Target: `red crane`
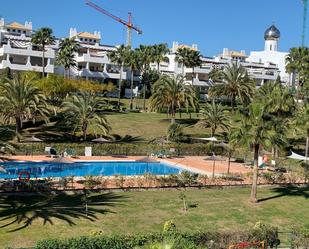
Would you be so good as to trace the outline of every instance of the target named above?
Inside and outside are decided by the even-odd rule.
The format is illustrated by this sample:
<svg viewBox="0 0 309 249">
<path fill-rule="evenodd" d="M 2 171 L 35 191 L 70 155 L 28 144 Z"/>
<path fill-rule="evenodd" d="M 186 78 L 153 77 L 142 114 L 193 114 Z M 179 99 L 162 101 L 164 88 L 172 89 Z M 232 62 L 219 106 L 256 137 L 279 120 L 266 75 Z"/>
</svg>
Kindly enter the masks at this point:
<svg viewBox="0 0 309 249">
<path fill-rule="evenodd" d="M 106 10 L 97 5 L 89 0 L 87 0 L 85 1 L 86 5 L 87 5 L 95 9 L 101 13 L 106 15 L 119 22 L 127 27 L 127 46 L 131 46 L 132 34 L 132 29 L 136 31 L 138 34 L 142 34 L 142 30 L 137 27 L 133 25 L 132 20 L 132 14 L 130 11 L 128 14 L 128 21 L 126 21 L 112 14 Z"/>
</svg>

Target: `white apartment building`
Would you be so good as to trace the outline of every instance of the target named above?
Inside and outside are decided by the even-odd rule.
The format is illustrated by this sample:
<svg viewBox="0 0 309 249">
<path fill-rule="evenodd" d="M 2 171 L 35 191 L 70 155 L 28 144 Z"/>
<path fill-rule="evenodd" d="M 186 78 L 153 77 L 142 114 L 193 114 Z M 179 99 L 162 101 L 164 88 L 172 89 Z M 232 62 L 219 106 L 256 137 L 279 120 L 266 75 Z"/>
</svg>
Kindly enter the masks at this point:
<svg viewBox="0 0 309 249">
<path fill-rule="evenodd" d="M 111 81 L 112 82 L 117 83 L 120 77 L 120 70 L 119 66 L 111 63 L 107 55 L 108 52 L 116 49 L 116 46 L 102 45 L 100 44 L 101 38 L 101 33 L 96 31 L 94 33 L 84 32 L 77 32 L 76 28 L 70 28 L 69 38 L 75 38 L 79 42 L 80 46 L 79 50 L 76 54 L 77 68 L 71 68 L 70 75 L 77 78 L 83 78 L 89 80 L 93 80 L 101 82 Z M 60 67 L 56 67 L 56 73 L 63 73 L 64 68 Z M 127 72 L 124 71 L 122 77 L 125 80 L 127 76 Z"/>
<path fill-rule="evenodd" d="M 201 56 L 202 66 L 194 68 L 194 74 L 192 68 L 183 68 L 182 64 L 177 62 L 175 59 L 177 50 L 182 47 L 186 47 L 190 48 L 194 50 L 198 50 L 198 47 L 195 43 L 191 46 L 185 45 L 181 45 L 177 42 L 173 42 L 172 48 L 170 49 L 170 53 L 166 56 L 169 58 L 169 62 L 160 62 L 160 72 L 171 75 L 181 74 L 184 73 L 187 83 L 192 83 L 192 77 L 193 79 L 193 85 L 200 88 L 201 98 L 204 98 L 207 91 L 213 84 L 212 80 L 209 78 L 209 74 L 214 68 L 218 68 L 223 69 L 229 64 L 235 62 L 239 62 L 246 69 L 248 73 L 252 78 L 256 80 L 256 85 L 259 86 L 263 85 L 266 81 L 275 81 L 279 74 L 279 70 L 277 64 L 273 63 L 269 61 L 265 62 L 257 62 L 248 60 L 248 56 L 246 56 L 245 51 L 238 51 L 230 50 L 224 47 L 222 54 L 212 57 Z M 157 64 L 151 64 L 152 68 L 157 68 Z"/>
<path fill-rule="evenodd" d="M 285 67 L 286 65 L 286 58 L 288 54 L 287 52 L 282 52 L 278 51 L 279 47 L 279 43 L 280 37 L 281 35 L 279 30 L 275 25 L 271 25 L 265 32 L 264 34 L 264 38 L 265 42 L 264 49 L 263 51 L 252 51 L 249 56 L 248 60 L 261 63 L 273 63 L 277 65 L 279 70 L 279 74 L 281 79 L 284 83 L 289 84 L 294 83 L 291 81 L 294 81 L 286 71 Z"/>
<path fill-rule="evenodd" d="M 189 47 L 194 50 L 198 50 L 198 46 L 194 44 L 191 46 L 181 45 L 174 41 L 168 55 L 169 62 L 161 62 L 159 68 L 162 73 L 173 75 L 184 73 L 187 82 L 191 83 L 193 77 L 193 85 L 200 88 L 201 92 L 204 96 L 208 88 L 212 86 L 214 82 L 209 78 L 209 74 L 213 68 L 223 68 L 227 65 L 237 61 L 245 67 L 252 78 L 256 80 L 257 87 L 270 80 L 275 81 L 280 74 L 282 81 L 286 84 L 289 80 L 284 69 L 286 53 L 278 52 L 278 41 L 280 37 L 280 32 L 276 27 L 272 26 L 266 30 L 264 35 L 265 41 L 265 50 L 260 52 L 251 52 L 249 57 L 244 51 L 235 51 L 224 48 L 222 54 L 212 57 L 201 56 L 202 65 L 193 69 L 184 67 L 175 60 L 177 49 L 181 47 Z M 80 43 L 80 48 L 76 55 L 77 67 L 70 70 L 70 75 L 75 78 L 81 78 L 103 82 L 111 82 L 118 84 L 120 77 L 120 69 L 118 65 L 111 63 L 107 55 L 108 52 L 116 49 L 116 46 L 104 45 L 101 44 L 101 33 L 96 31 L 94 33 L 84 32 L 77 32 L 76 28 L 71 28 L 69 34 L 69 38 L 74 38 Z M 42 53 L 41 49 L 31 43 L 31 37 L 33 34 L 32 23 L 26 21 L 24 25 L 16 22 L 5 24 L 3 17 L 0 21 L 0 70 L 8 67 L 13 71 L 33 71 L 42 72 Z M 45 56 L 45 69 L 46 73 L 51 73 L 64 74 L 64 69 L 60 66 L 54 66 L 55 56 L 59 47 L 59 40 L 57 40 L 55 45 L 46 47 Z M 121 78 L 129 80 L 130 74 L 128 70 L 124 70 Z M 134 81 L 137 82 L 141 81 L 139 75 L 134 75 Z M 158 65 L 152 64 L 151 66 L 156 69 Z M 130 91 L 126 91 L 128 95 Z"/>
<path fill-rule="evenodd" d="M 14 22 L 6 24 L 2 17 L 0 20 L 0 70 L 7 68 L 9 68 L 13 71 L 33 71 L 42 72 L 42 50 L 36 46 L 31 43 L 31 37 L 33 33 L 32 23 L 26 21 L 24 25 L 17 22 Z M 45 57 L 45 73 L 54 73 L 55 46 L 46 46 Z"/>
</svg>

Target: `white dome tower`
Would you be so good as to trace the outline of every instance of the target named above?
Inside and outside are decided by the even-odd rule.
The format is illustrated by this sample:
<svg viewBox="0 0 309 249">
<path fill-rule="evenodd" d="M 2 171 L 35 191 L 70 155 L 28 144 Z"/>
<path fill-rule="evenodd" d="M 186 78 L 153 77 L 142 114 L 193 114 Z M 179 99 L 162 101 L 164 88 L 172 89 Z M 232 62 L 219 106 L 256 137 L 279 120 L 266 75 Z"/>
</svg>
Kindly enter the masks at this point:
<svg viewBox="0 0 309 249">
<path fill-rule="evenodd" d="M 265 42 L 265 46 L 264 50 L 267 51 L 278 51 L 278 43 L 280 36 L 280 31 L 273 25 L 272 25 L 265 31 L 264 36 Z"/>
</svg>

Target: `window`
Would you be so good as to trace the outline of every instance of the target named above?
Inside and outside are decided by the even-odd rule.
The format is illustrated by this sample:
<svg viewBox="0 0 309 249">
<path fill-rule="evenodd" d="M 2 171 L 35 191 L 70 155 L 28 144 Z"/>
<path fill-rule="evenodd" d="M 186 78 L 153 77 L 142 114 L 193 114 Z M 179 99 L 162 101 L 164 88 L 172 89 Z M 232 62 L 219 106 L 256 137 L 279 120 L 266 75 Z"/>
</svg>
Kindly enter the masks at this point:
<svg viewBox="0 0 309 249">
<path fill-rule="evenodd" d="M 16 32 L 16 30 L 14 29 L 11 31 Z"/>
<path fill-rule="evenodd" d="M 89 39 L 89 42 L 92 42 L 92 39 Z"/>
<path fill-rule="evenodd" d="M 21 30 L 17 30 L 18 33 L 21 33 Z"/>
<path fill-rule="evenodd" d="M 80 38 L 80 41 L 83 41 L 83 38 Z"/>
<path fill-rule="evenodd" d="M 88 41 L 88 39 L 86 38 L 83 40 Z"/>
<path fill-rule="evenodd" d="M 96 42 L 95 38 L 93 41 L 96 43 Z"/>
<path fill-rule="evenodd" d="M 23 31 L 24 34 L 26 34 L 26 31 Z"/>
<path fill-rule="evenodd" d="M 6 30 L 9 32 L 12 30 L 8 29 Z"/>
<path fill-rule="evenodd" d="M 270 45 L 270 50 L 272 50 L 272 45 Z"/>
</svg>

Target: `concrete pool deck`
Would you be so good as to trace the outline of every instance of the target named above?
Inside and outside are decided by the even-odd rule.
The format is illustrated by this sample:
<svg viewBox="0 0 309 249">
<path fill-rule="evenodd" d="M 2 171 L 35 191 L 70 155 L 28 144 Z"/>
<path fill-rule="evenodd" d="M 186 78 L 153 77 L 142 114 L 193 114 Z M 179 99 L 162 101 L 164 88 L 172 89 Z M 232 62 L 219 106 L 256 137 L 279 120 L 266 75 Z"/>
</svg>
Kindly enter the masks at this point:
<svg viewBox="0 0 309 249">
<path fill-rule="evenodd" d="M 210 175 L 212 174 L 213 166 L 213 161 L 208 160 L 204 160 L 205 156 L 185 156 L 185 157 L 163 158 L 165 159 L 157 158 L 150 158 L 185 170 L 191 170 L 192 172 Z M 83 156 L 79 156 L 76 158 L 69 158 L 70 160 L 78 162 L 79 161 L 132 161 L 141 160 L 147 156 L 95 156 L 89 157 Z M 23 155 L 19 155 L 17 156 L 12 156 L 6 157 L 10 160 L 23 161 L 37 161 L 35 162 L 44 161 L 50 161 L 54 159 L 48 156 L 40 155 L 29 156 Z M 240 173 L 242 174 L 246 173 L 251 172 L 251 169 L 246 168 L 243 164 L 239 163 L 231 162 L 230 167 L 230 173 Z M 228 162 L 225 160 L 221 161 L 215 161 L 215 174 L 218 175 L 224 174 L 227 172 Z"/>
</svg>

